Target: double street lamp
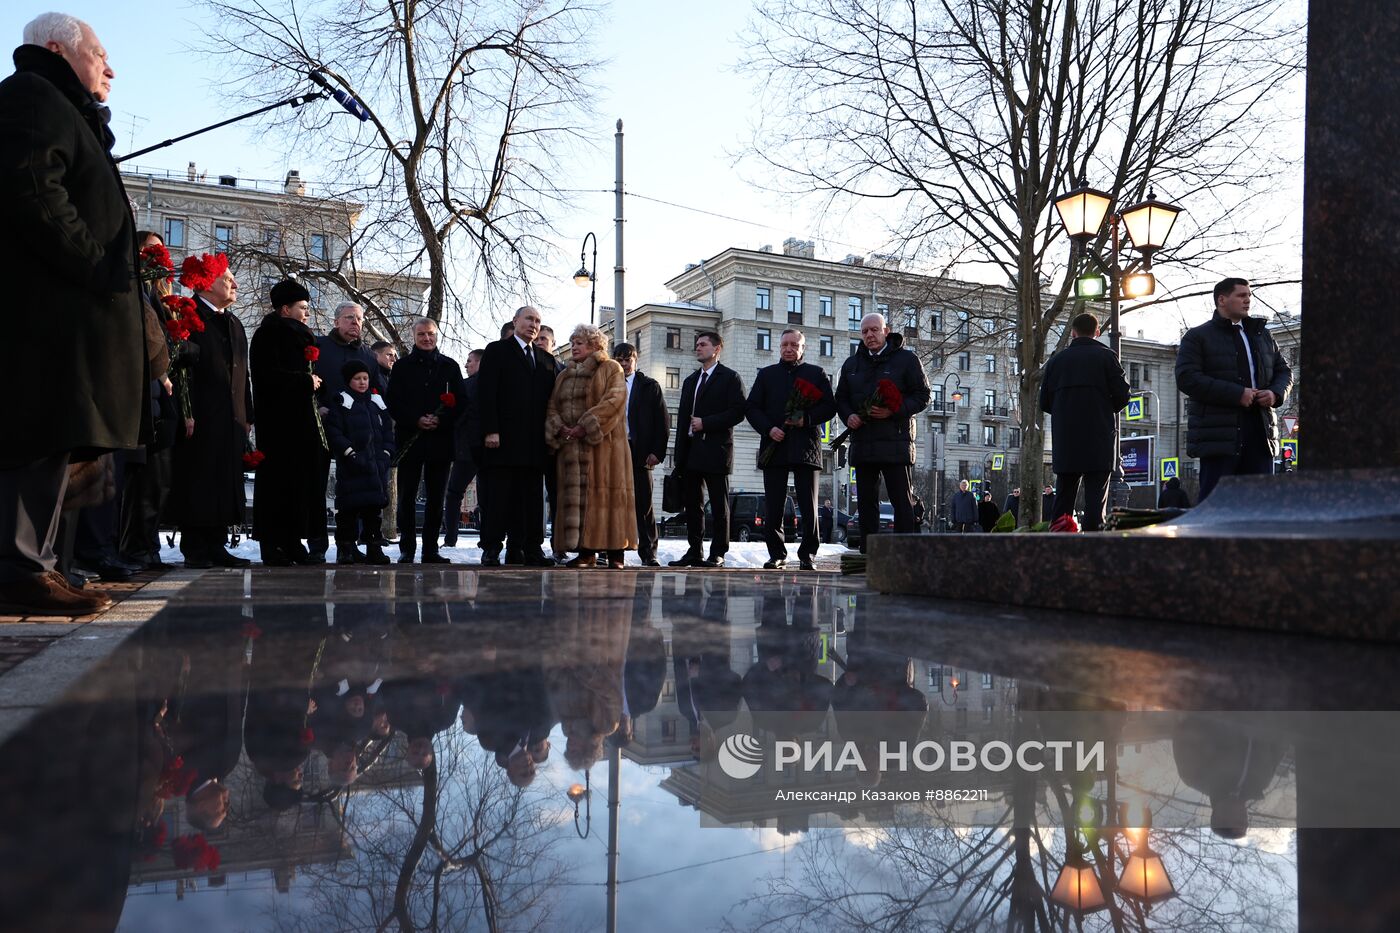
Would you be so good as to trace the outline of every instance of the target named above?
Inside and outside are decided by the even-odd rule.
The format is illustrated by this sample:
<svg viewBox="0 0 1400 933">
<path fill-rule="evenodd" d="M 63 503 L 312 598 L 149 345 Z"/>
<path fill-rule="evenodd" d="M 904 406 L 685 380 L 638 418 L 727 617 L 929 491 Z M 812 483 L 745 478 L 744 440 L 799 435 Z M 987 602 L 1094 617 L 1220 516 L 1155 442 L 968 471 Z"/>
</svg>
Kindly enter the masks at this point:
<svg viewBox="0 0 1400 933">
<path fill-rule="evenodd" d="M 1153 253 L 1163 247 L 1181 208 L 1158 200 L 1150 189 L 1144 201 L 1113 213 L 1114 198 L 1111 194 L 1089 187 L 1087 179 L 1082 179 L 1077 187 L 1054 200 L 1061 223 L 1073 243 L 1071 261 L 1076 270 L 1075 295 L 1077 299 L 1102 299 L 1107 295 L 1110 305 L 1110 345 L 1116 355 L 1120 353 L 1119 308 L 1120 300 L 1147 297 L 1155 292 L 1155 278 L 1151 271 Z M 1121 242 L 1120 223 L 1124 227 L 1131 246 L 1141 254 L 1124 267 L 1120 259 Z M 1109 224 L 1110 248 L 1107 258 L 1089 245 L 1101 234 L 1105 221 Z M 1091 268 L 1082 271 L 1081 261 Z"/>
<path fill-rule="evenodd" d="M 597 248 L 597 242 L 596 235 L 590 231 L 585 237 L 581 246 L 580 261 L 580 267 L 573 277 L 575 284 L 580 287 L 591 287 L 590 296 L 590 311 L 589 324 L 595 327 Z M 587 263 L 586 254 L 589 238 L 593 239 L 592 263 L 591 270 Z"/>
</svg>

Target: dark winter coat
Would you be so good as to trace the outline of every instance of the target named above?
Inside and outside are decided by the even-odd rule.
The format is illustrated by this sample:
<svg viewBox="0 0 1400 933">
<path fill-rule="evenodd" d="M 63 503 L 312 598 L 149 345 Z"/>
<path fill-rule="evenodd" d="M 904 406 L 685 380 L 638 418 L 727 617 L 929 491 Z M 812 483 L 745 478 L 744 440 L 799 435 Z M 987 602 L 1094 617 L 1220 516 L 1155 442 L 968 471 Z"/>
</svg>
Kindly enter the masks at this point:
<svg viewBox="0 0 1400 933">
<path fill-rule="evenodd" d="M 1019 519 L 1020 496 L 1012 495 L 1009 494 L 1005 499 L 1002 510 L 1004 512 L 1010 512 Z"/>
<path fill-rule="evenodd" d="M 702 371 L 698 369 L 688 376 L 683 383 L 677 422 L 674 465 L 677 472 L 729 474 L 733 467 L 733 427 L 743 420 L 746 402 L 742 381 L 737 372 L 717 362 L 697 400 L 696 393 Z M 691 417 L 701 417 L 704 430 L 692 436 L 690 432 Z"/>
<path fill-rule="evenodd" d="M 458 395 L 458 412 L 454 430 L 454 441 L 455 459 L 479 466 L 476 462 L 483 449 L 484 438 L 481 429 L 479 379 L 479 374 L 463 379 Z"/>
<path fill-rule="evenodd" d="M 758 462 L 762 464 L 765 456 L 769 456 L 768 468 L 820 470 L 822 465 L 820 430 L 836 413 L 836 404 L 829 378 L 817 365 L 799 362 L 792 364 L 782 362 L 759 369 L 747 401 L 746 415 L 749 423 L 760 436 Z M 787 403 L 799 377 L 821 390 L 821 399 L 802 413 L 804 426 L 785 426 Z M 784 440 L 776 443 L 769 433 L 774 426 L 784 430 Z M 773 453 L 765 454 L 771 448 Z"/>
<path fill-rule="evenodd" d="M 1187 452 L 1194 458 L 1230 457 L 1240 453 L 1244 418 L 1262 418 L 1266 440 L 1273 456 L 1278 457 L 1280 447 L 1276 414 L 1273 408 L 1242 407 L 1239 400 L 1250 383 L 1243 377 L 1245 353 L 1231 323 L 1218 313 L 1211 320 L 1187 331 L 1180 342 L 1175 373 L 1178 387 L 1188 398 Z M 1261 318 L 1245 317 L 1242 322 L 1255 361 L 1254 386 L 1274 392 L 1276 408 L 1284 405 L 1292 382 L 1291 370 Z"/>
<path fill-rule="evenodd" d="M 441 396 L 445 393 L 456 393 L 462 381 L 461 371 L 456 361 L 436 350 L 429 353 L 415 347 L 409 354 L 398 361 L 393 368 L 388 391 L 389 411 L 395 425 L 395 440 L 400 450 L 417 434 L 406 457 L 427 462 L 451 462 L 454 458 L 454 425 L 458 413 L 455 407 L 447 408 L 439 417 L 439 428 L 422 432 L 416 423 L 420 417 L 436 413 L 441 406 Z"/>
<path fill-rule="evenodd" d="M 261 400 L 261 415 L 256 428 L 257 447 L 266 455 L 255 474 L 254 538 L 270 540 L 288 537 L 298 539 L 308 536 L 314 520 L 323 521 L 325 497 L 320 466 L 327 455 L 317 424 L 317 399 L 312 380 L 312 363 L 306 359 L 306 351 L 315 345 L 315 336 L 304 323 L 272 311 L 263 318 L 248 348 L 255 398 Z"/>
<path fill-rule="evenodd" d="M 1092 337 L 1079 336 L 1047 362 L 1040 393 L 1040 410 L 1050 414 L 1053 449 L 1053 469 L 1058 474 L 1110 473 L 1118 463 L 1117 436 L 1117 414 L 1128 402 L 1130 389 L 1119 360 L 1112 350 Z"/>
<path fill-rule="evenodd" d="M 321 407 L 330 408 L 340 403 L 339 394 L 346 389 L 346 383 L 341 370 L 347 362 L 358 360 L 367 366 L 371 390 L 378 390 L 381 394 L 385 388 L 377 358 L 360 338 L 348 343 L 342 342 L 337 332 L 333 330 L 329 333 L 317 337 L 316 342 L 320 355 L 315 365 L 315 373 L 323 380 L 318 394 Z"/>
<path fill-rule="evenodd" d="M 195 298 L 198 313 L 206 328 L 191 335 L 190 342 L 198 348 L 198 356 L 188 370 L 189 392 L 194 428 L 193 436 L 185 439 L 183 430 L 179 431 L 172 459 L 172 483 L 168 506 L 171 522 L 182 527 L 212 527 L 239 524 L 243 521 L 245 498 L 242 458 L 248 444 L 247 426 L 252 423 L 254 411 L 248 360 L 248 341 L 242 324 L 231 311 L 217 312 L 200 298 Z"/>
<path fill-rule="evenodd" d="M 14 53 L 17 72 L 0 83 L 0 200 L 6 211 L 0 229 L 0 275 L 6 283 L 7 382 L 31 402 L 5 406 L 0 414 L 0 469 L 66 451 L 78 452 L 133 448 L 149 440 L 148 383 L 142 307 L 135 275 L 135 230 L 129 202 L 110 152 L 114 139 L 106 125 L 109 114 L 81 84 L 69 65 L 58 55 L 39 46 L 22 45 Z"/>
<path fill-rule="evenodd" d="M 950 500 L 949 507 L 949 520 L 954 524 L 977 524 L 979 520 L 979 505 L 975 494 L 970 491 L 960 491 L 954 493 Z"/>
<path fill-rule="evenodd" d="M 999 519 L 1001 514 L 993 502 L 985 498 L 978 502 L 978 522 L 984 532 L 990 532 Z"/>
<path fill-rule="evenodd" d="M 915 461 L 916 433 L 914 417 L 928 406 L 930 391 L 921 363 L 915 354 L 903 348 L 902 334 L 891 333 L 884 349 L 876 358 L 863 346 L 842 364 L 836 394 L 837 413 L 844 424 L 852 414 L 858 414 L 875 392 L 880 379 L 891 379 L 903 395 L 903 405 L 892 417 L 882 420 L 867 420 L 851 434 L 850 461 L 852 465 L 877 464 L 913 465 Z"/>
<path fill-rule="evenodd" d="M 646 460 L 649 455 L 656 457 L 658 463 L 664 462 L 670 442 L 669 413 L 659 383 L 638 370 L 634 375 L 628 398 L 629 443 L 634 467 L 645 468 Z"/>
<path fill-rule="evenodd" d="M 483 441 L 488 434 L 499 434 L 500 447 L 484 450 L 484 467 L 523 467 L 543 469 L 547 461 L 544 428 L 547 406 L 553 390 L 557 372 L 555 358 L 532 345 L 527 350 L 512 336 L 488 344 L 483 353 L 478 371 L 478 407 Z M 533 369 L 525 356 L 529 352 L 534 362 Z"/>
<path fill-rule="evenodd" d="M 1181 487 L 1179 479 L 1174 477 L 1166 482 L 1159 496 L 1158 508 L 1191 508 L 1192 504 L 1186 491 Z"/>
<path fill-rule="evenodd" d="M 346 389 L 339 394 L 325 416 L 325 429 L 336 464 L 335 509 L 382 508 L 388 503 L 390 462 L 396 449 L 393 425 L 381 396 L 372 392 L 358 393 Z"/>
</svg>

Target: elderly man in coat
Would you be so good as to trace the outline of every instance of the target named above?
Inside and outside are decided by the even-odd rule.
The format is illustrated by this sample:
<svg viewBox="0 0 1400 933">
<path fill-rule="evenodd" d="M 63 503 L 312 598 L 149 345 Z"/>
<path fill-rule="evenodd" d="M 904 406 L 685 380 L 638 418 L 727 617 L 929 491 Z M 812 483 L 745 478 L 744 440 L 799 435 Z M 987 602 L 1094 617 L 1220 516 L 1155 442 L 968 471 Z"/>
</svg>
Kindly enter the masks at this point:
<svg viewBox="0 0 1400 933">
<path fill-rule="evenodd" d="M 1110 477 L 1118 462 L 1117 437 L 1117 414 L 1127 403 L 1131 392 L 1118 357 L 1110 349 L 1097 341 L 1099 322 L 1092 314 L 1082 313 L 1071 322 L 1073 340 L 1047 362 L 1040 394 L 1040 408 L 1050 415 L 1057 489 L 1052 520 L 1071 513 L 1082 481 L 1085 492 L 1085 531 L 1101 531 L 1106 515 Z"/>
<path fill-rule="evenodd" d="M 765 502 L 764 535 L 770 558 L 764 565 L 766 569 L 784 569 L 787 557 L 783 528 L 788 476 L 793 475 L 801 524 L 800 565 L 803 570 L 815 570 L 814 558 L 819 546 L 816 476 L 821 467 L 820 427 L 836 415 L 836 404 L 829 378 L 820 367 L 802 361 L 806 339 L 800 330 L 786 329 L 780 337 L 780 362 L 759 370 L 747 400 L 746 420 L 760 435 L 758 462 L 764 478 Z"/>
<path fill-rule="evenodd" d="M 76 615 L 98 611 L 111 603 L 106 596 L 74 590 L 55 569 L 54 542 L 70 461 L 87 460 L 104 451 L 135 448 L 147 438 L 147 385 L 142 310 L 135 273 L 135 227 L 128 200 L 109 152 L 114 142 L 105 105 L 114 75 L 104 48 L 89 25 L 65 14 L 46 13 L 29 22 L 14 56 L 17 72 L 0 83 L 0 200 L 5 204 L 6 222 L 0 226 L 0 269 L 7 284 L 7 355 L 9 384 L 25 394 L 26 402 L 3 406 L 0 429 L 6 441 L 0 449 L 0 612 Z"/>
</svg>

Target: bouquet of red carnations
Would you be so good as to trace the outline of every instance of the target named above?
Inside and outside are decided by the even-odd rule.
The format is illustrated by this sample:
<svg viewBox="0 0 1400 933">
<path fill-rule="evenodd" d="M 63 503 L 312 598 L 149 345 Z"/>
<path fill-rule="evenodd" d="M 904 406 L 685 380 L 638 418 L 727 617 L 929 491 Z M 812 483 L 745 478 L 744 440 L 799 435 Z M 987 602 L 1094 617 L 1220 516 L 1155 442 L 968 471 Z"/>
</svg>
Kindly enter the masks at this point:
<svg viewBox="0 0 1400 933">
<path fill-rule="evenodd" d="M 784 408 L 784 426 L 805 426 L 805 413 L 821 400 L 822 392 L 818 386 L 798 376 L 795 380 Z M 762 468 L 767 467 L 775 455 L 778 444 L 774 442 L 763 447 L 758 457 L 758 465 Z"/>
<path fill-rule="evenodd" d="M 455 408 L 456 398 L 454 393 L 448 391 L 439 395 L 439 404 L 432 414 L 439 419 L 449 411 Z M 391 466 L 398 466 L 404 456 L 418 438 L 421 432 L 415 431 L 397 452 L 391 461 Z"/>
<path fill-rule="evenodd" d="M 318 432 L 320 443 L 323 449 L 328 451 L 329 447 L 320 411 L 319 399 L 313 389 L 311 405 Z M 313 343 L 304 349 L 304 356 L 308 365 L 308 371 L 314 378 L 315 372 L 315 364 L 319 357 L 319 348 Z"/>
</svg>

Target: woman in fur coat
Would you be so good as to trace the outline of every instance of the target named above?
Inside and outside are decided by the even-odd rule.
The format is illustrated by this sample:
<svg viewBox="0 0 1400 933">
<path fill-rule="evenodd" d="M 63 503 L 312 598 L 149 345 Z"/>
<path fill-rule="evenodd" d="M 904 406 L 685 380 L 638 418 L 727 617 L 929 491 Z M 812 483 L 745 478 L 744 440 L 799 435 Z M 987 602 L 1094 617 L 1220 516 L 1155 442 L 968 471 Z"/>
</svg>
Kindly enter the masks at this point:
<svg viewBox="0 0 1400 933">
<path fill-rule="evenodd" d="M 553 551 L 557 555 L 576 550 L 578 556 L 566 564 L 571 567 L 595 567 L 598 551 L 606 551 L 610 567 L 621 569 L 625 550 L 636 548 L 637 536 L 631 460 L 626 431 L 627 383 L 620 365 L 608 356 L 603 331 L 589 325 L 579 325 L 571 335 L 571 360 L 557 377 L 547 411 L 545 426 L 546 442 L 556 456 L 559 501 L 553 528 Z"/>
</svg>

